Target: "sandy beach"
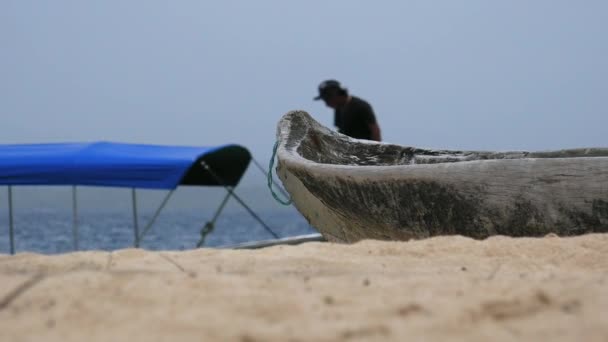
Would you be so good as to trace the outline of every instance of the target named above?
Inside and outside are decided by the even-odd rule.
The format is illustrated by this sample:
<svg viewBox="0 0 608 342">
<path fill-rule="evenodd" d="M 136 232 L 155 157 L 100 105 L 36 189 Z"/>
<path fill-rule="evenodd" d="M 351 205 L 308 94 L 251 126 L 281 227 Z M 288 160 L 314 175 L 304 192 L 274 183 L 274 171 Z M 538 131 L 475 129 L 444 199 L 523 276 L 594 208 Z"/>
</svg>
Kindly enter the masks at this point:
<svg viewBox="0 0 608 342">
<path fill-rule="evenodd" d="M 351 245 L 312 243 L 296 246 L 279 246 L 258 250 L 203 250 L 154 252 L 132 249 L 110 252 L 82 252 L 51 256 L 27 253 L 0 256 L 0 341 L 44 340 L 49 341 L 175 340 L 290 341 L 410 340 L 523 341 L 608 341 L 608 233 L 575 237 L 514 238 L 495 237 L 482 241 L 456 236 L 405 242 L 364 241 Z"/>
</svg>

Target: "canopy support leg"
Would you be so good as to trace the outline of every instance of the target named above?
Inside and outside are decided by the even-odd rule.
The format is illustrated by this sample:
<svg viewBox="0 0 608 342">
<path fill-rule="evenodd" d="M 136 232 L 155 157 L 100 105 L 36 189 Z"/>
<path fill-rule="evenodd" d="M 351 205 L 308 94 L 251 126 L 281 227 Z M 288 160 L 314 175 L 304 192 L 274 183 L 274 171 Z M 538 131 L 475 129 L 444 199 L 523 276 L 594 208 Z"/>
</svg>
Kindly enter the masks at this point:
<svg viewBox="0 0 608 342">
<path fill-rule="evenodd" d="M 221 203 L 213 217 L 211 221 L 209 221 L 202 227 L 200 232 L 201 236 L 200 240 L 197 244 L 197 248 L 199 248 L 203 246 L 206 238 L 208 234 L 210 234 L 213 230 L 215 226 L 215 222 L 218 218 L 230 198 L 230 193 L 227 193 L 223 199 Z"/>
<path fill-rule="evenodd" d="M 133 217 L 134 239 L 134 247 L 137 248 L 139 247 L 139 226 L 138 219 L 137 202 L 137 198 L 136 189 L 132 187 L 132 201 Z"/>
<path fill-rule="evenodd" d="M 167 194 L 149 222 L 145 227 L 141 234 L 140 235 L 139 234 L 137 239 L 138 243 L 142 240 L 145 235 L 151 228 L 160 214 L 162 210 L 166 205 L 168 201 L 172 195 L 175 191 L 175 189 L 171 189 Z"/>
<path fill-rule="evenodd" d="M 79 250 L 79 226 L 78 217 L 77 194 L 77 186 L 73 184 L 72 189 L 73 221 L 73 247 L 75 251 Z"/>
<path fill-rule="evenodd" d="M 13 207 L 12 190 L 12 186 L 8 185 L 8 200 L 9 222 L 9 236 L 10 250 L 10 254 L 15 254 L 14 233 L 14 228 Z"/>
<path fill-rule="evenodd" d="M 201 164 L 214 178 L 219 184 L 223 186 L 229 194 L 237 200 L 241 206 L 247 210 L 252 217 L 262 225 L 265 230 L 269 233 L 276 239 L 280 238 L 251 208 L 234 192 L 231 186 L 227 186 L 223 181 L 211 168 L 204 160 Z"/>
</svg>

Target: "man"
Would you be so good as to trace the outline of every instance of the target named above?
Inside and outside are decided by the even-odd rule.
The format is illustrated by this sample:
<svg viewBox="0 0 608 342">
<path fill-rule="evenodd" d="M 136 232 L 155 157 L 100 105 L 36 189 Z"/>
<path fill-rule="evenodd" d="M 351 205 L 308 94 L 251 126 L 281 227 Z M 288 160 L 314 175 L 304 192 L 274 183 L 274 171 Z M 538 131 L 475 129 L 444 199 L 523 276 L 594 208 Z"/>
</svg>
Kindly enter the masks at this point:
<svg viewBox="0 0 608 342">
<path fill-rule="evenodd" d="M 370 140 L 381 141 L 380 129 L 378 125 L 372 108 L 370 104 L 364 100 L 354 96 L 349 95 L 347 89 L 343 88 L 337 80 L 326 80 L 320 84 L 318 88 L 319 94 L 314 100 L 323 100 L 327 106 L 334 109 L 334 125 L 338 128 L 338 132 L 354 138 Z"/>
</svg>

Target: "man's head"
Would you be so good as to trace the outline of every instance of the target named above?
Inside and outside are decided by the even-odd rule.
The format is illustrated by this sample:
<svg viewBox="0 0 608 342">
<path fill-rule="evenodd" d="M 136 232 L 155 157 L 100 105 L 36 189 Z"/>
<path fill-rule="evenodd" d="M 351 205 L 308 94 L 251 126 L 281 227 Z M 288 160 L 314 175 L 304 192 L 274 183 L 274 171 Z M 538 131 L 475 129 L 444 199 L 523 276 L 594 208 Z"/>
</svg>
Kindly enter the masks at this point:
<svg viewBox="0 0 608 342">
<path fill-rule="evenodd" d="M 338 81 L 331 79 L 322 82 L 318 87 L 319 95 L 313 99 L 316 100 L 323 100 L 328 107 L 336 109 L 345 103 L 348 96 L 348 93 L 346 89 L 342 87 Z"/>
</svg>

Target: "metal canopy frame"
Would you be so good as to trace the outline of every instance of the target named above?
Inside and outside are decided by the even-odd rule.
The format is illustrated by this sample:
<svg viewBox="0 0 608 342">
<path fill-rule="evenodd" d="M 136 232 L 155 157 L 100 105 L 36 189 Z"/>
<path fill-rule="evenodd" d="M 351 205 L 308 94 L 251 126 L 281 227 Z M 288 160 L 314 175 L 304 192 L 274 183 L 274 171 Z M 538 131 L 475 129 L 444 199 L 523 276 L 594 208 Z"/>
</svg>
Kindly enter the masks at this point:
<svg viewBox="0 0 608 342">
<path fill-rule="evenodd" d="M 146 225 L 142 233 L 139 232 L 139 223 L 136 188 L 132 188 L 132 198 L 133 220 L 134 239 L 133 246 L 138 248 L 145 234 L 150 230 L 171 196 L 175 191 L 175 189 L 170 190 L 164 198 L 162 202 L 155 212 L 153 216 Z M 73 184 L 72 189 L 72 236 L 73 250 L 75 251 L 79 250 L 79 222 L 78 211 L 77 186 Z M 16 251 L 14 234 L 15 230 L 14 216 L 13 193 L 13 186 L 9 185 L 8 188 L 8 207 L 9 229 L 9 242 L 10 254 L 15 254 Z"/>
<path fill-rule="evenodd" d="M 230 197 L 234 198 L 239 204 L 275 238 L 279 236 L 247 205 L 234 191 L 233 187 L 225 184 L 219 176 L 212 170 L 208 164 L 202 161 L 201 166 L 210 173 L 217 182 L 226 189 L 227 193 L 221 202 L 211 221 L 207 222 L 201 230 L 201 239 L 196 247 L 201 247 L 204 243 L 205 238 L 213 229 L 215 222 L 220 215 Z M 163 210 L 176 189 L 169 190 L 156 210 L 150 221 L 146 224 L 140 233 L 140 228 L 137 201 L 137 188 L 131 188 L 134 239 L 133 246 L 138 249 L 145 235 L 151 229 Z M 75 251 L 79 250 L 79 230 L 77 185 L 72 185 L 72 205 L 73 223 L 72 227 L 73 247 Z M 16 254 L 14 234 L 15 230 L 13 200 L 13 185 L 8 185 L 9 238 L 10 254 Z"/>
</svg>

